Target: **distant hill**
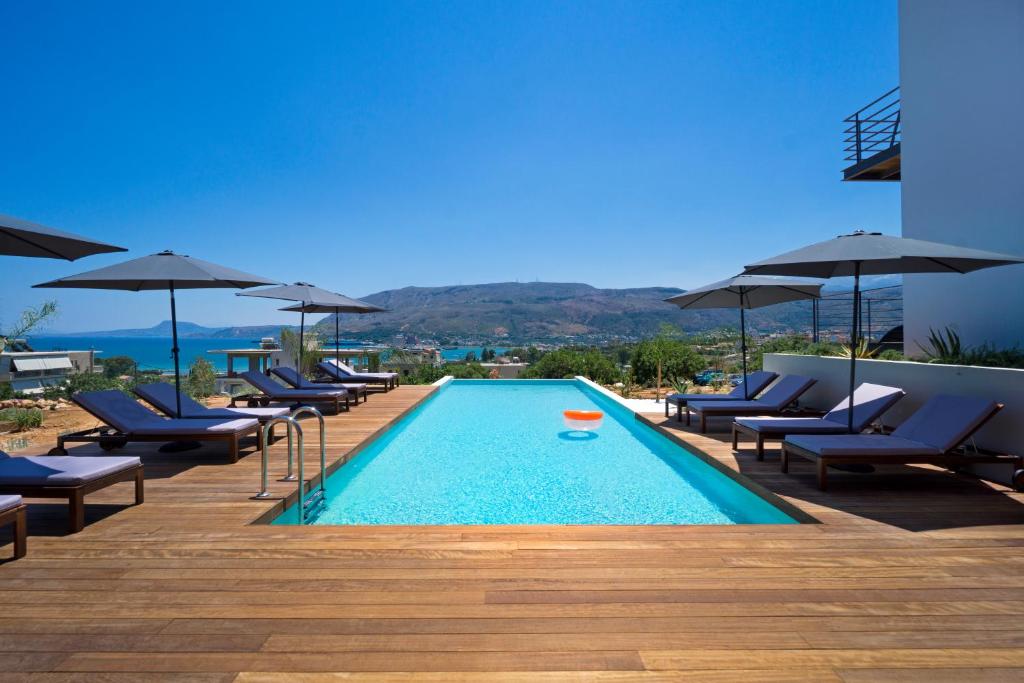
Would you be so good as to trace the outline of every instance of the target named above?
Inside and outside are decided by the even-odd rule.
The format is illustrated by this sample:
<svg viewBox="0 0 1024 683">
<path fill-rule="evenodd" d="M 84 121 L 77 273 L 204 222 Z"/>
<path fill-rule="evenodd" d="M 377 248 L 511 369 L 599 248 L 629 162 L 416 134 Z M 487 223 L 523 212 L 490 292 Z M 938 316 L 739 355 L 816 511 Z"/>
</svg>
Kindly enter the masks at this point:
<svg viewBox="0 0 1024 683">
<path fill-rule="evenodd" d="M 682 289 L 661 287 L 625 289 L 602 289 L 579 283 L 501 283 L 436 287 L 410 287 L 380 292 L 362 298 L 389 310 L 365 316 L 341 315 L 340 328 L 345 338 L 386 342 L 399 334 L 451 344 L 473 341 L 491 344 L 537 342 L 564 343 L 599 343 L 643 338 L 655 334 L 663 323 L 670 323 L 691 334 L 723 327 L 738 328 L 738 313 L 734 310 L 683 311 L 664 302 L 665 298 L 681 293 Z M 811 302 L 800 301 L 747 312 L 748 328 L 765 333 L 809 329 L 811 320 Z M 282 325 L 245 326 L 217 328 L 179 321 L 179 336 L 252 339 L 279 335 Z M 81 333 L 66 336 L 129 336 L 146 337 L 171 335 L 169 320 L 150 328 Z M 848 324 L 848 304 L 834 299 L 824 310 L 823 326 Z M 879 301 L 874 310 L 879 323 L 895 321 L 899 303 Z M 334 336 L 334 316 L 328 316 L 315 326 L 324 336 Z M 891 286 L 891 280 L 876 279 L 869 284 L 873 287 Z M 885 295 L 900 298 L 899 284 Z M 841 288 L 828 286 L 827 293 L 843 292 Z"/>
<path fill-rule="evenodd" d="M 595 343 L 617 339 L 635 339 L 655 334 L 662 323 L 671 323 L 690 333 L 724 327 L 738 327 L 737 311 L 721 310 L 684 311 L 664 302 L 665 298 L 683 292 L 676 288 L 598 289 L 585 283 L 503 283 L 422 288 L 414 287 L 385 291 L 362 298 L 367 301 L 386 308 L 388 312 L 364 316 L 341 315 L 340 325 L 346 338 L 385 340 L 398 333 L 453 343 L 460 339 L 517 343 L 531 341 L 575 341 Z M 800 302 L 749 313 L 750 323 L 765 331 L 808 327 L 810 322 L 810 302 Z M 318 324 L 323 333 L 333 334 L 333 315 Z"/>
<path fill-rule="evenodd" d="M 183 338 L 193 337 L 216 338 L 237 338 L 258 339 L 264 336 L 279 336 L 282 325 L 243 326 L 222 328 L 216 327 L 208 327 L 185 321 L 178 321 L 178 335 Z M 66 333 L 49 333 L 48 336 L 74 337 L 171 337 L 171 321 L 167 320 L 148 328 L 133 328 L 113 330 Z"/>
</svg>

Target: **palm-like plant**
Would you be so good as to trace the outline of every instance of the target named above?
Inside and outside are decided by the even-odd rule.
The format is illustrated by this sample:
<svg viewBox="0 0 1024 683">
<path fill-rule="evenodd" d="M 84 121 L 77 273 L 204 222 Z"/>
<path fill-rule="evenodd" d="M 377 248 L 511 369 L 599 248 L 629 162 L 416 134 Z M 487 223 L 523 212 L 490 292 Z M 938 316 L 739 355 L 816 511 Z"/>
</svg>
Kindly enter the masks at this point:
<svg viewBox="0 0 1024 683">
<path fill-rule="evenodd" d="M 863 359 L 871 359 L 878 353 L 878 349 L 871 349 L 868 344 L 868 340 L 863 338 L 858 341 L 855 352 L 856 358 Z M 854 355 L 854 350 L 850 345 L 844 344 L 840 346 L 840 351 L 837 357 L 849 358 Z"/>
<path fill-rule="evenodd" d="M 939 331 L 929 328 L 929 336 L 927 342 L 927 347 L 920 344 L 918 346 L 927 358 L 929 363 L 939 363 L 956 364 L 964 361 L 965 351 L 958 333 L 950 327 L 946 327 L 943 331 Z"/>
</svg>

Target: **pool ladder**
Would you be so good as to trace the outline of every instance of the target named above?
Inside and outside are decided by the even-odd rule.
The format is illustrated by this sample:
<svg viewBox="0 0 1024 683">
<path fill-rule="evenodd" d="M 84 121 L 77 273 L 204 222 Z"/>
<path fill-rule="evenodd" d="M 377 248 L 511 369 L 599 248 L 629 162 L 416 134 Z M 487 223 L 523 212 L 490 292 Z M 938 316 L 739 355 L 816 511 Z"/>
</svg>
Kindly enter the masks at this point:
<svg viewBox="0 0 1024 683">
<path fill-rule="evenodd" d="M 275 425 L 284 423 L 287 427 L 288 449 L 288 466 L 287 475 L 280 481 L 297 481 L 297 509 L 299 525 L 304 524 L 320 514 L 326 501 L 326 446 L 325 423 L 322 413 L 311 406 L 300 406 L 288 415 L 269 420 L 262 427 L 260 437 L 262 452 L 261 488 L 255 498 L 265 498 L 270 496 L 268 489 L 269 449 L 270 436 Z M 306 413 L 318 418 L 320 435 L 320 485 L 308 497 L 305 492 L 304 461 L 304 437 L 302 428 L 297 419 Z M 298 449 L 298 476 L 294 472 L 294 447 L 297 443 Z"/>
</svg>

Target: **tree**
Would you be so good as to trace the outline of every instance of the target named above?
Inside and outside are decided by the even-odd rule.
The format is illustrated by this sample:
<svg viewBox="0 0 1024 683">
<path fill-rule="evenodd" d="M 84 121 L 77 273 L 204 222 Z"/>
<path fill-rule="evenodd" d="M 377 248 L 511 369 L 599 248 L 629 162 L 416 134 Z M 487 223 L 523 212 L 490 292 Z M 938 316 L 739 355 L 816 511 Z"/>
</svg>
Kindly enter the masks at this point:
<svg viewBox="0 0 1024 683">
<path fill-rule="evenodd" d="M 313 374 L 320 359 L 321 343 L 320 338 L 315 332 L 307 331 L 303 337 L 304 348 L 303 353 L 302 368 L 296 369 L 305 376 L 309 376 Z M 287 328 L 282 328 L 280 336 L 281 347 L 287 357 L 297 360 L 299 355 L 299 333 Z"/>
<path fill-rule="evenodd" d="M 136 369 L 136 362 L 130 356 L 112 356 L 103 360 L 103 373 L 105 377 L 112 378 L 130 375 L 133 375 Z"/>
<path fill-rule="evenodd" d="M 633 354 L 632 365 L 636 378 L 640 381 L 646 383 L 653 380 L 656 388 L 656 400 L 660 401 L 662 384 L 666 376 L 672 380 L 689 377 L 703 367 L 703 360 L 698 354 L 680 340 L 681 334 L 679 330 L 670 324 L 663 324 L 655 337 L 638 344 Z"/>
<path fill-rule="evenodd" d="M 503 354 L 509 358 L 517 358 L 522 362 L 533 364 L 540 360 L 544 353 L 535 347 L 525 348 L 521 347 L 509 349 Z"/>
<path fill-rule="evenodd" d="M 477 359 L 476 353 L 473 351 L 469 351 L 465 356 L 464 361 L 467 363 L 474 363 Z"/>
<path fill-rule="evenodd" d="M 672 382 L 688 379 L 705 367 L 705 359 L 689 345 L 677 339 L 673 339 L 662 336 L 640 342 L 634 350 L 631 365 L 635 379 L 642 384 L 660 383 L 665 378 Z"/>
<path fill-rule="evenodd" d="M 9 339 L 15 339 L 23 336 L 40 325 L 44 321 L 56 315 L 58 309 L 56 301 L 48 301 L 38 307 L 31 307 L 22 312 L 17 323 L 4 334 L 0 334 L 0 352 L 4 349 Z"/>
<path fill-rule="evenodd" d="M 207 360 L 203 358 L 196 358 L 192 363 L 190 367 L 185 386 L 186 392 L 192 397 L 198 399 L 204 399 L 214 394 L 216 381 L 216 373 L 211 363 Z"/>
</svg>

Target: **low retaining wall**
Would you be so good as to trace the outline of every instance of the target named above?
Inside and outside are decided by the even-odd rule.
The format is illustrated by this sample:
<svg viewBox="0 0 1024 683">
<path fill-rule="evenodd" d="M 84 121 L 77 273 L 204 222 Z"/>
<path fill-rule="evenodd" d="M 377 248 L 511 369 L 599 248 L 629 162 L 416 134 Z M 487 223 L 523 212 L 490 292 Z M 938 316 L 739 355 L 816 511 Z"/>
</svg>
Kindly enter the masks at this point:
<svg viewBox="0 0 1024 683">
<path fill-rule="evenodd" d="M 857 359 L 857 383 L 867 382 L 903 388 L 908 394 L 882 418 L 886 426 L 896 426 L 936 393 L 983 397 L 1005 404 L 1005 408 L 976 434 L 975 443 L 981 448 L 1024 455 L 1024 370 L 1014 369 Z M 765 354 L 763 368 L 781 374 L 795 374 L 813 377 L 818 381 L 800 403 L 826 411 L 848 395 L 849 375 L 849 359 L 844 358 L 778 354 Z M 978 467 L 978 474 L 1004 482 L 1010 481 L 1007 467 Z"/>
</svg>

